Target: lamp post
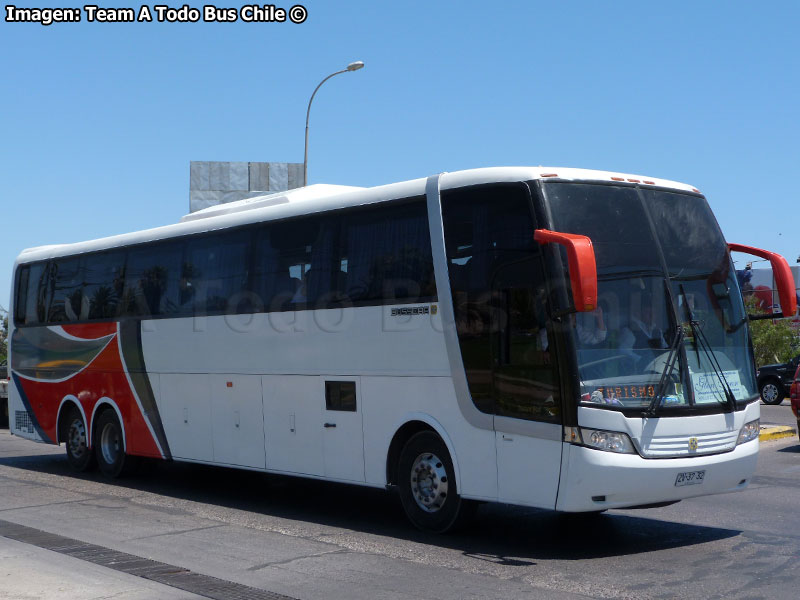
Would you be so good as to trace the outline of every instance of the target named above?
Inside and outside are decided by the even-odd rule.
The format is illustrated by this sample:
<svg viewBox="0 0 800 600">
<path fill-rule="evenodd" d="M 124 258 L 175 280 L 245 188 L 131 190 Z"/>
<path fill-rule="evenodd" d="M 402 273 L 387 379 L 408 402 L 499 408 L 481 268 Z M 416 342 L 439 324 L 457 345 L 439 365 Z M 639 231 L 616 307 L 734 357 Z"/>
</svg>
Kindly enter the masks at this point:
<svg viewBox="0 0 800 600">
<path fill-rule="evenodd" d="M 311 105 L 316 94 L 319 89 L 326 81 L 335 76 L 342 73 L 356 71 L 364 67 L 364 63 L 361 61 L 356 61 L 351 63 L 345 69 L 333 73 L 324 78 L 317 86 L 312 94 L 308 104 L 305 129 L 304 165 L 304 186 L 307 185 L 308 148 L 308 142 L 309 120 Z"/>
</svg>

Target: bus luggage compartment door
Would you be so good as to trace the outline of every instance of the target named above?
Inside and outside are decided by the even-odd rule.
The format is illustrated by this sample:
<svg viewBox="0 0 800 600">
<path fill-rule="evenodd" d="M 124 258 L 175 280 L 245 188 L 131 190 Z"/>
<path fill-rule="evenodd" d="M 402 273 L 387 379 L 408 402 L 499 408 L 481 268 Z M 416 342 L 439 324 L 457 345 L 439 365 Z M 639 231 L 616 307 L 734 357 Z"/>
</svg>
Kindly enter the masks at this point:
<svg viewBox="0 0 800 600">
<path fill-rule="evenodd" d="M 363 437 L 362 403 L 360 381 L 360 377 L 336 377 L 324 376 L 320 378 L 324 391 L 324 404 L 322 413 L 323 457 L 325 476 L 334 479 L 361 482 L 365 481 Z"/>
<path fill-rule="evenodd" d="M 263 404 L 261 377 L 256 375 L 224 375 L 212 375 L 212 413 L 214 462 L 265 469 L 265 458 Z"/>
</svg>

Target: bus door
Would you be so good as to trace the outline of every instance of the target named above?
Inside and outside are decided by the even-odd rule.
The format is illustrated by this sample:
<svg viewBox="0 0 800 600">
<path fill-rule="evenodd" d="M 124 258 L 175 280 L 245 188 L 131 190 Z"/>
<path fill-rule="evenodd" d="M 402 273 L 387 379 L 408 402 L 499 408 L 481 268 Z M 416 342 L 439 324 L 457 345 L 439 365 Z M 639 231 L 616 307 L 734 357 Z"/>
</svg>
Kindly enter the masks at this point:
<svg viewBox="0 0 800 600">
<path fill-rule="evenodd" d="M 497 274 L 493 291 L 494 321 L 492 340 L 492 395 L 494 399 L 499 501 L 551 508 L 555 506 L 561 461 L 561 439 L 560 404 L 555 356 L 550 344 L 546 322 L 543 291 L 532 286 L 513 284 L 517 277 L 511 272 L 522 269 L 530 273 L 531 261 L 525 261 L 519 265 L 507 267 Z"/>
<path fill-rule="evenodd" d="M 554 508 L 560 469 L 561 445 L 561 413 L 556 360 L 547 313 L 544 268 L 540 246 L 534 239 L 535 224 L 529 187 L 524 183 L 516 182 L 465 187 L 442 191 L 442 211 L 448 266 L 458 338 L 471 400 L 480 412 L 494 415 L 499 500 L 526 505 Z"/>
</svg>

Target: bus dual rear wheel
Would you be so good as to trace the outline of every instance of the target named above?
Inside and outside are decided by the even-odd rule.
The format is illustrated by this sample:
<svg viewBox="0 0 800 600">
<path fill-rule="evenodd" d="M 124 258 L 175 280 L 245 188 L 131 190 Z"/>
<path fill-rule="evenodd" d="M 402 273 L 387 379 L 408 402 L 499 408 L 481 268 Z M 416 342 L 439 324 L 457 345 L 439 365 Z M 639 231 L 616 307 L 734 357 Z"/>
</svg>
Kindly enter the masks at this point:
<svg viewBox="0 0 800 600">
<path fill-rule="evenodd" d="M 402 450 L 399 461 L 398 476 L 398 486 L 401 502 L 408 518 L 418 529 L 430 532 L 443 533 L 461 524 L 472 511 L 474 505 L 460 498 L 457 488 L 452 461 L 445 445 L 438 435 L 430 431 L 423 431 L 412 436 Z"/>
<path fill-rule="evenodd" d="M 104 476 L 115 478 L 121 475 L 125 466 L 126 460 L 122 428 L 114 410 L 106 410 L 99 415 L 95 428 L 94 443 L 95 455 L 99 469 Z"/>
</svg>

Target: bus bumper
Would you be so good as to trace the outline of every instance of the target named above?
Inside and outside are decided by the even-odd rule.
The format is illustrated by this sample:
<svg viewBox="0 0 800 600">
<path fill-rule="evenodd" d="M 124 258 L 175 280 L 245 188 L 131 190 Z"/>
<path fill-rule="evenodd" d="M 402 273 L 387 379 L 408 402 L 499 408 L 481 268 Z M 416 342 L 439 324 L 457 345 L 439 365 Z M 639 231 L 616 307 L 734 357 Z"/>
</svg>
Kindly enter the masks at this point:
<svg viewBox="0 0 800 600">
<path fill-rule="evenodd" d="M 645 459 L 638 455 L 612 453 L 566 444 L 563 449 L 562 474 L 556 506 L 557 510 L 569 512 L 599 511 L 611 508 L 621 508 L 681 500 L 685 498 L 743 490 L 747 487 L 756 467 L 759 442 L 755 440 L 737 446 L 732 452 L 713 455 L 668 459 Z M 702 476 L 701 484 L 696 482 Z"/>
</svg>

